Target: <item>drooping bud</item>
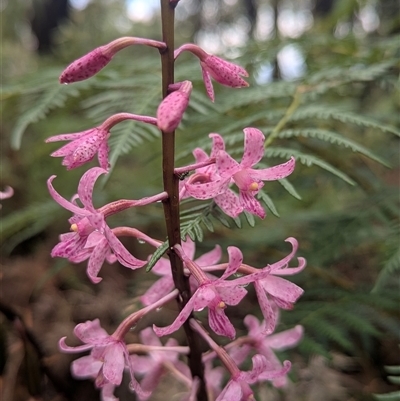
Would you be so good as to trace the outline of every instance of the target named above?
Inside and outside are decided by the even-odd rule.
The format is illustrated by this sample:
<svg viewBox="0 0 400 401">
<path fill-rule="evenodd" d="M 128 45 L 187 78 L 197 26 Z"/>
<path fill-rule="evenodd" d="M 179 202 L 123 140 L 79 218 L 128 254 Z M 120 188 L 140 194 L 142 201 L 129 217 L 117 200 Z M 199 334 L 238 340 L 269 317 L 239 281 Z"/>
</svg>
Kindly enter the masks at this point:
<svg viewBox="0 0 400 401">
<path fill-rule="evenodd" d="M 166 133 L 170 133 L 174 131 L 178 126 L 182 119 L 184 113 L 187 107 L 189 102 L 189 98 L 192 88 L 192 83 L 189 81 L 183 81 L 177 90 L 173 92 L 163 99 L 158 108 L 157 113 L 157 125 L 160 130 Z M 178 86 L 174 83 L 174 87 Z"/>
<path fill-rule="evenodd" d="M 211 76 L 216 81 L 223 85 L 233 88 L 246 87 L 250 85 L 241 77 L 248 77 L 248 73 L 244 68 L 240 66 L 213 55 L 210 55 L 198 46 L 193 44 L 184 44 L 174 52 L 174 56 L 175 60 L 183 51 L 189 51 L 199 58 L 202 70 L 203 79 L 207 93 L 211 100 L 214 101 L 214 92 L 211 80 Z"/>
<path fill-rule="evenodd" d="M 60 83 L 65 84 L 73 83 L 87 79 L 93 76 L 106 66 L 111 60 L 114 55 L 120 50 L 126 47 L 137 44 L 141 44 L 162 49 L 166 47 L 165 43 L 149 39 L 130 37 L 123 37 L 113 41 L 108 44 L 99 47 L 71 63 L 61 74 L 59 80 Z"/>
</svg>

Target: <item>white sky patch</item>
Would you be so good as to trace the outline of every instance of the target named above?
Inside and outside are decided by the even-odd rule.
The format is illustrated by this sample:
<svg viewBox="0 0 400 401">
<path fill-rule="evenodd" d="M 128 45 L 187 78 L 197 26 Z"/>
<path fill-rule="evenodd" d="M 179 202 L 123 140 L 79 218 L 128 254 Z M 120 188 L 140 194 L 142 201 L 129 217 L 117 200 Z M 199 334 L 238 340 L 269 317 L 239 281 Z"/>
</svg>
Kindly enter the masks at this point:
<svg viewBox="0 0 400 401">
<path fill-rule="evenodd" d="M 82 10 L 85 9 L 90 2 L 92 0 L 70 0 L 70 3 L 72 7 L 78 10 Z"/>
<path fill-rule="evenodd" d="M 371 5 L 366 5 L 365 7 L 361 9 L 358 16 L 361 22 L 363 30 L 367 32 L 372 32 L 379 28 L 380 20 L 375 8 Z"/>
<path fill-rule="evenodd" d="M 127 3 L 127 10 L 128 18 L 134 21 L 148 22 L 152 20 L 156 11 L 160 9 L 160 4 L 158 0 L 145 0 L 147 1 L 139 0 L 127 0 L 126 5 Z"/>
<path fill-rule="evenodd" d="M 278 17 L 278 27 L 280 32 L 283 36 L 292 38 L 296 38 L 300 36 L 313 25 L 313 18 L 312 13 L 308 10 L 297 10 L 285 9 L 280 11 Z"/>
<path fill-rule="evenodd" d="M 297 46 L 292 44 L 286 46 L 279 52 L 277 56 L 279 65 L 282 75 L 283 79 L 291 80 L 296 79 L 304 75 L 306 66 L 305 67 L 304 58 L 301 52 Z"/>
</svg>

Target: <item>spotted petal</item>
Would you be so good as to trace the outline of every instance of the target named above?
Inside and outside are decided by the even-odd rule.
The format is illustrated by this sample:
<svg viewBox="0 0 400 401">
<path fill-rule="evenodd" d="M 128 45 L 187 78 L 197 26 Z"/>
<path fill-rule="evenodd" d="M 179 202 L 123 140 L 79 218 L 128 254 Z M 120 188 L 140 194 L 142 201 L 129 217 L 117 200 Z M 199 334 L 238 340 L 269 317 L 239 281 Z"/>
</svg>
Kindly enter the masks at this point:
<svg viewBox="0 0 400 401">
<path fill-rule="evenodd" d="M 251 169 L 251 176 L 258 180 L 267 181 L 278 180 L 286 177 L 291 174 L 294 170 L 295 166 L 295 160 L 293 156 L 289 161 L 275 166 L 264 169 L 257 170 Z"/>
<path fill-rule="evenodd" d="M 261 160 L 264 155 L 264 146 L 265 138 L 262 132 L 255 128 L 244 128 L 244 151 L 242 159 L 240 165 L 244 168 L 248 168 L 253 166 Z"/>
</svg>

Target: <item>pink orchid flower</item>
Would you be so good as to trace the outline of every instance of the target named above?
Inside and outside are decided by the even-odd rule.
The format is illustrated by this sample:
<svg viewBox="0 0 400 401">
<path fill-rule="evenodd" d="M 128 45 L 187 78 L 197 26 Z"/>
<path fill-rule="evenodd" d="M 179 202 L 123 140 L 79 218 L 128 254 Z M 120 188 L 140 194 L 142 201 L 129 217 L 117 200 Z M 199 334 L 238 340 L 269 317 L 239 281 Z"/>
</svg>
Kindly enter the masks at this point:
<svg viewBox="0 0 400 401">
<path fill-rule="evenodd" d="M 72 374 L 78 378 L 95 378 L 95 383 L 98 388 L 104 388 L 104 393 L 105 399 L 112 400 L 112 394 L 113 386 L 118 386 L 121 384 L 125 367 L 127 367 L 130 373 L 132 387 L 139 395 L 143 396 L 147 395 L 142 389 L 134 376 L 134 370 L 126 345 L 123 341 L 108 334 L 100 325 L 99 318 L 92 321 L 87 321 L 79 324 L 75 327 L 74 332 L 75 336 L 85 344 L 73 348 L 65 344 L 65 337 L 61 338 L 59 342 L 59 347 L 62 352 L 69 353 L 77 353 L 91 350 L 90 355 L 84 356 L 72 362 L 71 367 Z"/>
<path fill-rule="evenodd" d="M 288 267 L 288 263 L 294 256 L 297 251 L 298 243 L 295 238 L 289 236 L 285 241 L 291 243 L 292 247 L 291 253 L 278 262 L 268 265 L 261 270 L 268 270 L 269 274 L 261 279 L 254 281 L 255 290 L 264 317 L 267 323 L 265 327 L 265 334 L 270 334 L 275 330 L 278 314 L 276 306 L 283 309 L 292 309 L 294 304 L 303 293 L 305 291 L 295 284 L 278 276 L 283 276 L 296 274 L 303 270 L 306 265 L 306 260 L 300 256 L 298 259 L 298 267 Z M 260 271 L 258 268 L 253 271 Z"/>
<path fill-rule="evenodd" d="M 174 54 L 175 59 L 184 51 L 189 51 L 199 58 L 202 70 L 202 74 L 207 93 L 210 99 L 214 102 L 214 90 L 212 85 L 211 78 L 223 85 L 233 88 L 249 87 L 249 84 L 241 76 L 248 77 L 248 73 L 244 68 L 213 55 L 208 54 L 202 49 L 200 47 L 193 44 L 185 44 L 177 49 Z"/>
<path fill-rule="evenodd" d="M 100 126 L 81 132 L 77 133 L 56 135 L 47 139 L 45 143 L 60 141 L 71 141 L 69 144 L 65 145 L 50 155 L 53 157 L 63 157 L 62 165 L 66 167 L 69 170 L 79 167 L 87 162 L 91 161 L 97 154 L 99 163 L 103 169 L 108 170 L 110 166 L 108 161 L 109 147 L 107 141 L 110 135 L 109 131 Z"/>
<path fill-rule="evenodd" d="M 267 359 L 261 355 L 256 355 L 252 357 L 253 369 L 247 372 L 239 371 L 236 375 L 232 376 L 230 380 L 215 401 L 247 401 L 255 398 L 249 385 L 257 382 L 262 374 L 266 375 L 268 371 L 270 379 L 284 375 L 287 373 L 291 366 L 290 361 L 285 361 L 283 369 L 276 371 L 272 371 L 267 368 L 269 368 Z"/>
<path fill-rule="evenodd" d="M 243 257 L 239 249 L 235 247 L 228 247 L 229 263 L 227 268 L 220 278 L 214 279 L 209 277 L 202 273 L 195 279 L 199 281 L 199 286 L 173 323 L 167 327 L 161 328 L 153 325 L 154 332 L 160 337 L 171 333 L 179 329 L 188 318 L 193 311 L 200 311 L 207 307 L 208 309 L 208 320 L 210 327 L 216 334 L 225 336 L 231 339 L 235 337 L 236 331 L 232 324 L 229 320 L 224 311 L 227 305 L 237 305 L 248 292 L 242 286 L 251 282 L 268 274 L 267 270 L 229 281 L 226 279 L 237 271 L 242 263 Z M 202 270 L 197 266 L 198 272 Z M 184 260 L 185 265 L 187 260 Z"/>
<path fill-rule="evenodd" d="M 114 260 L 110 255 L 110 249 L 120 263 L 125 266 L 132 269 L 136 269 L 143 266 L 146 262 L 135 258 L 129 252 L 123 245 L 106 223 L 104 214 L 98 210 L 94 208 L 92 200 L 93 188 L 98 177 L 108 172 L 98 166 L 87 171 L 82 177 L 78 186 L 78 197 L 84 207 L 77 206 L 76 202 L 71 202 L 59 195 L 52 185 L 52 182 L 56 176 L 50 177 L 48 181 L 48 188 L 50 193 L 54 200 L 67 210 L 71 211 L 74 215 L 70 220 L 72 233 L 63 234 L 61 237 L 61 242 L 54 247 L 51 254 L 53 256 L 65 257 L 72 261 L 81 261 L 88 255 L 83 253 L 91 250 L 88 264 L 87 273 L 92 282 L 97 283 L 102 280 L 97 275 L 105 259 Z"/>
<path fill-rule="evenodd" d="M 249 343 L 256 352 L 266 357 L 268 364 L 269 370 L 278 370 L 282 368 L 282 364 L 273 351 L 279 351 L 294 347 L 301 341 L 304 330 L 302 326 L 298 325 L 291 329 L 278 333 L 266 336 L 265 334 L 267 327 L 265 320 L 261 324 L 258 319 L 251 315 L 247 315 L 243 321 L 249 330 L 248 335 Z M 286 374 L 272 379 L 272 384 L 276 387 L 282 387 L 286 385 L 288 381 Z M 260 373 L 259 380 L 270 380 L 268 377 L 268 371 Z M 235 362 L 240 363 L 244 361 L 243 357 L 241 362 L 235 360 Z"/>
<path fill-rule="evenodd" d="M 229 154 L 222 150 L 217 153 L 216 160 L 216 176 L 210 177 L 211 181 L 207 181 L 199 183 L 191 183 L 189 179 L 185 184 L 187 193 L 196 199 L 225 198 L 223 205 L 223 210 L 229 215 L 233 217 L 237 217 L 241 210 L 245 210 L 262 218 L 265 218 L 265 211 L 255 196 L 264 185 L 263 181 L 269 181 L 278 180 L 286 177 L 293 172 L 295 165 L 295 161 L 293 157 L 285 163 L 272 167 L 264 169 L 253 169 L 252 167 L 260 161 L 264 154 L 264 144 L 265 138 L 262 132 L 255 128 L 244 128 L 244 134 L 245 138 L 244 145 L 244 153 L 240 163 L 236 162 Z M 229 192 L 229 187 L 232 182 L 236 184 L 239 189 L 239 198 L 236 194 Z"/>
<path fill-rule="evenodd" d="M 200 184 L 204 184 L 219 180 L 221 178 L 218 173 L 217 167 L 215 162 L 207 166 L 196 169 L 194 174 L 180 184 L 181 186 L 180 191 L 180 195 L 182 199 L 186 198 L 191 196 L 186 189 L 186 185 Z M 240 203 L 239 198 L 228 186 L 221 195 L 215 195 L 214 200 L 217 205 L 228 215 L 232 217 L 236 217 L 243 211 L 243 207 Z M 220 151 L 225 151 L 225 144 L 223 139 L 218 133 L 212 133 L 208 135 L 212 140 L 212 146 L 210 156 L 201 148 L 196 148 L 193 152 L 196 162 L 199 163 L 209 160 L 216 160 Z"/>
<path fill-rule="evenodd" d="M 170 260 L 166 258 L 161 258 L 154 266 L 151 271 L 156 274 L 162 277 L 152 285 L 140 299 L 145 306 L 152 304 L 166 295 L 174 289 L 174 284 L 172 276 Z M 218 244 L 214 249 L 194 260 L 197 265 L 201 267 L 218 263 L 221 257 L 221 249 Z M 185 253 L 190 259 L 194 259 L 196 245 L 188 236 L 186 241 L 182 243 L 182 247 Z M 192 288 L 196 289 L 195 283 L 191 280 Z"/>
<path fill-rule="evenodd" d="M 168 371 L 166 366 L 172 366 L 179 372 L 190 380 L 191 380 L 190 370 L 187 365 L 178 359 L 179 353 L 175 351 L 170 351 L 157 350 L 153 351 L 150 351 L 147 356 L 143 356 L 135 355 L 131 356 L 131 360 L 132 364 L 135 368 L 135 373 L 142 375 L 144 376 L 140 383 L 141 387 L 146 394 L 147 397 L 139 396 L 140 401 L 145 401 L 157 387 L 163 375 Z M 148 327 L 140 332 L 141 344 L 158 347 L 162 347 L 162 343 L 150 327 Z M 173 347 L 178 345 L 177 340 L 170 338 L 165 345 L 167 347 Z"/>
<path fill-rule="evenodd" d="M 156 125 L 157 121 L 155 117 L 144 116 L 127 113 L 119 113 L 110 117 L 99 126 L 79 133 L 62 134 L 50 137 L 45 141 L 46 143 L 62 141 L 72 141 L 51 154 L 52 157 L 63 157 L 62 165 L 69 170 L 79 167 L 93 159 L 97 155 L 100 167 L 106 170 L 110 169 L 109 158 L 108 160 L 109 150 L 108 139 L 110 136 L 110 129 L 115 125 L 126 120 L 133 120 L 143 122 L 149 124 Z"/>
</svg>

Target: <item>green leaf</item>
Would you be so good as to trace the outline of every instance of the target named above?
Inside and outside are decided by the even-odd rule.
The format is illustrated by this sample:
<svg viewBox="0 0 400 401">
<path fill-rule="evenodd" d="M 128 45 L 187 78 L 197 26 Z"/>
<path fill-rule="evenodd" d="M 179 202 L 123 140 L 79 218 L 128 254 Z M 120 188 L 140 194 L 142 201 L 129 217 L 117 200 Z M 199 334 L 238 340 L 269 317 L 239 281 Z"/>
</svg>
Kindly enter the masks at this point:
<svg viewBox="0 0 400 401">
<path fill-rule="evenodd" d="M 146 266 L 146 272 L 149 272 L 154 266 L 157 262 L 165 253 L 168 249 L 169 248 L 169 244 L 168 240 L 161 245 L 160 245 L 152 255 Z"/>
</svg>

